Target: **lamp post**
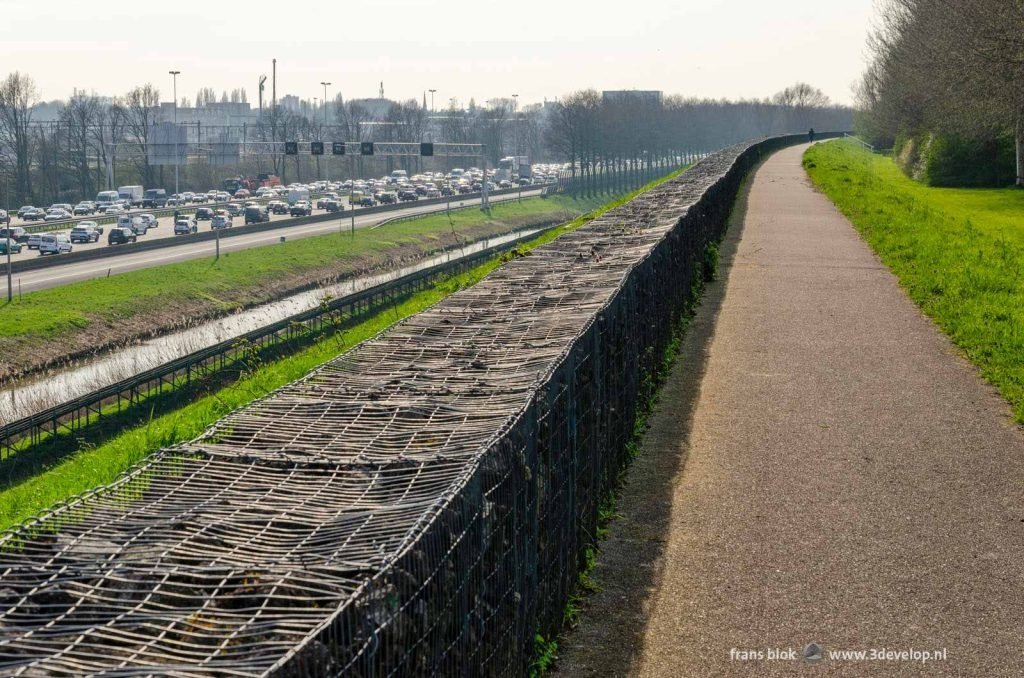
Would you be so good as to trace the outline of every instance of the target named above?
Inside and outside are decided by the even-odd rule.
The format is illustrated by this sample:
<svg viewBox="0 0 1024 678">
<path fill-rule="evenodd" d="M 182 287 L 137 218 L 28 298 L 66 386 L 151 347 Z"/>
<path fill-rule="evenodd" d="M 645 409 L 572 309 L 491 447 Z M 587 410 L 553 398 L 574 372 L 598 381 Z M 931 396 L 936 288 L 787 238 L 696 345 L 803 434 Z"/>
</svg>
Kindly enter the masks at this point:
<svg viewBox="0 0 1024 678">
<path fill-rule="evenodd" d="M 435 112 L 434 99 L 434 95 L 437 90 L 435 89 L 429 89 L 428 91 L 430 92 L 431 96 L 431 113 Z"/>
<path fill-rule="evenodd" d="M 326 133 L 326 127 L 328 123 L 327 98 L 327 87 L 333 83 L 326 81 L 321 81 L 321 84 L 324 88 L 324 96 L 322 101 L 324 109 L 324 130 Z M 326 178 L 329 182 L 330 170 L 330 157 L 328 157 L 326 161 Z M 323 139 L 323 135 L 321 135 L 321 142 Z"/>
<path fill-rule="evenodd" d="M 175 196 L 177 197 L 179 193 L 179 153 L 178 140 L 177 111 L 178 100 L 176 94 L 176 79 L 180 71 L 176 70 L 168 71 L 172 75 L 173 81 L 174 111 L 175 139 L 175 159 L 174 163 L 175 169 Z"/>
<path fill-rule="evenodd" d="M 519 127 L 518 122 L 519 122 L 517 113 L 518 109 L 518 93 L 512 93 L 513 105 L 513 113 L 514 135 L 514 146 L 515 148 L 514 155 L 519 156 Z"/>
</svg>

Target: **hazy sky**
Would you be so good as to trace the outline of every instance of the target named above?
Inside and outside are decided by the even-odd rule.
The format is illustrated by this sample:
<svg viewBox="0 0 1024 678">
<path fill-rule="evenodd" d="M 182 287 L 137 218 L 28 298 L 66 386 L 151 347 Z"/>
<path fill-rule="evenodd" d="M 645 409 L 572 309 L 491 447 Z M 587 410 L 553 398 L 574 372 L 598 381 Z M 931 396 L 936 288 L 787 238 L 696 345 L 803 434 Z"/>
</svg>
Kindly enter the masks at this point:
<svg viewBox="0 0 1024 678">
<path fill-rule="evenodd" d="M 768 96 L 796 80 L 808 81 L 839 102 L 852 101 L 851 87 L 864 68 L 864 42 L 872 14 L 872 0 L 510 0 L 505 2 L 442 0 L 379 0 L 328 2 L 153 0 L 82 2 L 78 0 L 0 0 L 4 39 L 0 46 L 0 76 L 16 69 L 33 75 L 43 99 L 64 98 L 75 88 L 116 95 L 148 80 L 160 88 L 163 100 L 171 99 L 171 69 L 180 70 L 177 95 L 192 98 L 201 86 L 222 90 L 246 86 L 250 101 L 255 102 L 259 74 L 270 74 L 272 57 L 278 58 L 277 93 L 322 97 L 321 80 L 333 82 L 328 96 L 375 97 L 382 79 L 388 99 L 421 98 L 425 89 L 436 88 L 436 108 L 446 107 L 449 98 L 485 100 L 519 93 L 520 105 L 557 97 L 576 89 L 657 89 L 686 95 L 735 98 Z"/>
</svg>

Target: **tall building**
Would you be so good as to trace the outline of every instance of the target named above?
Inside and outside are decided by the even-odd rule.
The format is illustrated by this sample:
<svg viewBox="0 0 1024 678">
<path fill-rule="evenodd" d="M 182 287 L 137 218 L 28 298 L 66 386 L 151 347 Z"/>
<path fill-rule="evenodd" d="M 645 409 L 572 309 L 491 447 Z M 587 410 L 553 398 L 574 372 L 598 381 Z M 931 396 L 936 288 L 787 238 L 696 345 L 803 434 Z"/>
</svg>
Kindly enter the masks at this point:
<svg viewBox="0 0 1024 678">
<path fill-rule="evenodd" d="M 602 91 L 602 101 L 609 104 L 632 105 L 648 105 L 661 106 L 663 93 L 659 91 L 631 90 Z"/>
</svg>

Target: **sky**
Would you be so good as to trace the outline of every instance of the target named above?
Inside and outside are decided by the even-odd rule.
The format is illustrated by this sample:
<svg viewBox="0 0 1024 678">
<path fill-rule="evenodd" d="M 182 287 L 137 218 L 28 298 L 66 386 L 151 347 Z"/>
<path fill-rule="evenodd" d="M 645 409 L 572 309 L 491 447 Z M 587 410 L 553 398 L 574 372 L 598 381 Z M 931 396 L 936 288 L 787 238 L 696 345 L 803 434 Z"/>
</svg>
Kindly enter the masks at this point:
<svg viewBox="0 0 1024 678">
<path fill-rule="evenodd" d="M 866 66 L 864 42 L 873 17 L 873 0 L 546 0 L 469 0 L 384 0 L 292 3 L 258 0 L 236 3 L 183 0 L 168 2 L 109 0 L 98 3 L 64 0 L 0 0 L 4 39 L 0 44 L 0 78 L 15 69 L 33 76 L 43 100 L 66 98 L 76 88 L 105 95 L 122 94 L 136 85 L 153 82 L 166 102 L 172 100 L 170 70 L 179 70 L 177 96 L 193 98 L 200 87 L 212 87 L 217 93 L 243 86 L 255 104 L 259 75 L 271 75 L 271 59 L 277 58 L 277 95 L 294 94 L 306 99 L 323 96 L 322 80 L 331 82 L 328 97 L 363 98 L 377 96 L 381 80 L 388 99 L 422 99 L 425 89 L 436 89 L 435 107 L 443 109 L 454 96 L 463 105 L 518 93 L 520 105 L 558 98 L 576 89 L 650 89 L 696 97 L 765 98 L 796 81 L 809 82 L 840 103 L 852 103 L 852 87 Z"/>
</svg>

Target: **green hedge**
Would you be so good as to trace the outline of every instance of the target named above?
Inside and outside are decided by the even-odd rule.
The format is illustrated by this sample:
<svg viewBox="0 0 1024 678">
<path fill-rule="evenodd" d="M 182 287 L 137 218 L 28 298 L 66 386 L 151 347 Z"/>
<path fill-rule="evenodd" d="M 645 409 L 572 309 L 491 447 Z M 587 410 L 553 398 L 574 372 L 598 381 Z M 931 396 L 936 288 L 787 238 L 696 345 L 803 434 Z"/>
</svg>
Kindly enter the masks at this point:
<svg viewBox="0 0 1024 678">
<path fill-rule="evenodd" d="M 897 140 L 893 151 L 897 161 L 906 174 L 930 186 L 939 187 L 1004 187 L 1013 185 L 1016 177 L 1015 145 L 1013 135 L 1008 132 L 986 138 L 972 139 L 946 134 L 925 134 L 910 138 L 904 137 Z"/>
</svg>

